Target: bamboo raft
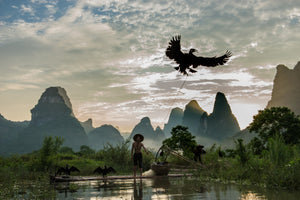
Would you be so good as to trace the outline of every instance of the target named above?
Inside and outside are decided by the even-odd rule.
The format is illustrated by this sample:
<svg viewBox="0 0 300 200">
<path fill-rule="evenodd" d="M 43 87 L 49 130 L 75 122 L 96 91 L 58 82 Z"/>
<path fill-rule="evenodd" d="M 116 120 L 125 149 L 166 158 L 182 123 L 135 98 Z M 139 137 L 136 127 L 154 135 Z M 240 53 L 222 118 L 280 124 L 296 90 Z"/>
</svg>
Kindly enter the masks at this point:
<svg viewBox="0 0 300 200">
<path fill-rule="evenodd" d="M 67 182 L 84 181 L 103 180 L 113 180 L 136 179 L 146 179 L 158 177 L 160 176 L 137 176 L 135 177 L 131 175 L 124 175 L 122 176 L 109 176 L 104 178 L 101 176 L 51 176 L 50 179 L 55 182 Z M 165 177 L 184 177 L 190 176 L 194 175 L 190 173 L 186 173 L 184 174 L 169 174 Z"/>
<path fill-rule="evenodd" d="M 162 176 L 171 177 L 188 177 L 193 176 L 193 172 L 192 174 L 191 171 L 195 171 L 197 169 L 190 169 L 185 167 L 185 169 L 173 169 L 174 166 L 170 165 L 166 160 L 166 155 L 163 162 L 158 162 L 158 160 L 159 152 L 164 151 L 165 151 L 169 154 L 173 154 L 173 155 L 178 157 L 189 163 L 194 167 L 200 167 L 202 166 L 198 163 L 183 156 L 171 149 L 167 146 L 163 145 L 158 151 L 155 158 L 155 163 L 151 164 L 151 168 L 155 173 L 155 175 L 151 176 L 137 176 L 135 177 L 131 175 L 110 176 L 106 177 L 98 176 L 50 176 L 50 180 L 54 182 L 66 182 L 83 181 L 104 180 L 130 179 L 146 179 L 158 177 Z M 172 167 L 173 174 L 169 174 L 169 173 Z"/>
</svg>

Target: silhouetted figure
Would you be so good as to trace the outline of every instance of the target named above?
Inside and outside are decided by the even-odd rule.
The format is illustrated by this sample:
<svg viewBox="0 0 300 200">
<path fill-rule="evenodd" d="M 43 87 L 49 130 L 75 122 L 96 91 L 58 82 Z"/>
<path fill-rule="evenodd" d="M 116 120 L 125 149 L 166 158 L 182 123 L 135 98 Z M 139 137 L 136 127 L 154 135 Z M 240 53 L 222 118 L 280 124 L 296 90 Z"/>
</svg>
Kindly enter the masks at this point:
<svg viewBox="0 0 300 200">
<path fill-rule="evenodd" d="M 183 74 L 187 75 L 187 68 L 190 72 L 194 73 L 198 71 L 195 70 L 190 68 L 191 65 L 193 68 L 197 68 L 200 65 L 208 67 L 214 67 L 216 66 L 225 64 L 232 55 L 232 53 L 231 52 L 227 50 L 225 54 L 223 56 L 217 57 L 208 57 L 194 56 L 196 55 L 192 54 L 198 50 L 191 48 L 188 53 L 184 53 L 181 51 L 181 47 L 180 42 L 181 36 L 180 35 L 176 36 L 175 36 L 170 40 L 169 45 L 166 50 L 166 56 L 170 58 L 170 59 L 174 59 L 179 66 L 174 68 Z"/>
<path fill-rule="evenodd" d="M 70 175 L 71 172 L 77 172 L 75 171 L 79 172 L 81 171 L 77 168 L 73 166 L 70 167 L 70 169 L 67 163 L 65 169 L 64 167 L 60 167 L 57 172 L 56 174 L 61 175 L 62 173 L 68 175 Z"/>
<path fill-rule="evenodd" d="M 198 145 L 193 149 L 194 157 L 194 161 L 198 162 L 196 161 L 200 160 L 198 161 L 202 164 L 201 154 L 205 154 L 206 152 L 203 148 L 205 147 L 202 145 Z"/>
<path fill-rule="evenodd" d="M 108 175 L 106 174 L 113 172 L 111 173 L 116 173 L 115 169 L 114 169 L 111 167 L 107 168 L 106 164 L 103 169 L 100 167 L 96 168 L 93 173 L 97 173 L 102 174 L 103 178 L 106 176 Z"/>
<path fill-rule="evenodd" d="M 225 152 L 224 152 L 219 149 L 218 152 L 219 157 L 222 158 L 225 156 Z"/>
<path fill-rule="evenodd" d="M 138 166 L 140 169 L 140 175 L 142 178 L 142 170 L 143 172 L 142 163 L 142 154 L 141 149 L 143 148 L 146 153 L 148 154 L 148 152 L 144 145 L 143 145 L 142 141 L 144 140 L 144 136 L 140 134 L 135 134 L 133 138 L 134 142 L 132 143 L 131 154 L 131 159 L 133 160 L 134 168 L 134 179 L 136 176 L 136 171 Z"/>
</svg>

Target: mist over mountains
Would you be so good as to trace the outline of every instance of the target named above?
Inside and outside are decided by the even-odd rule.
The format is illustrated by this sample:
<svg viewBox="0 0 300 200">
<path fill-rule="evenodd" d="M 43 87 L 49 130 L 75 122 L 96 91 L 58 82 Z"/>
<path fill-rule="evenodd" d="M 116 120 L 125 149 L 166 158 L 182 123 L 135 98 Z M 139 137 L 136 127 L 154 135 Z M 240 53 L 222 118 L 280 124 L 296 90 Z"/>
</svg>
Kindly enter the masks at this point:
<svg viewBox="0 0 300 200">
<path fill-rule="evenodd" d="M 64 88 L 58 87 L 48 87 L 41 96 L 36 106 L 31 111 L 31 118 L 30 122 L 13 122 L 6 120 L 2 115 L 0 119 L 0 125 L 2 127 L 0 134 L 2 145 L 0 154 L 27 153 L 37 150 L 41 147 L 45 136 L 58 136 L 63 138 L 64 140 L 63 146 L 67 146 L 73 148 L 73 150 L 78 151 L 82 145 L 88 145 L 97 150 L 101 148 L 106 144 L 109 143 L 114 145 L 122 142 L 123 138 L 118 130 L 110 125 L 106 125 L 96 128 L 92 127 L 92 120 L 90 119 L 84 122 L 80 122 L 74 115 L 71 102 Z"/>
<path fill-rule="evenodd" d="M 158 125 L 154 131 L 154 129 L 152 125 L 149 117 L 145 117 L 141 119 L 141 120 L 133 129 L 129 137 L 129 139 L 132 139 L 134 135 L 138 133 L 143 135 L 144 136 L 144 140 L 143 143 L 147 146 L 155 149 L 161 146 L 163 140 L 167 138 L 166 137 L 162 129 L 161 129 Z"/>
<path fill-rule="evenodd" d="M 103 148 L 105 144 L 117 145 L 124 141 L 124 139 L 118 129 L 110 125 L 103 125 L 99 127 L 93 127 L 92 119 L 82 122 L 77 119 L 74 114 L 71 102 L 64 88 L 60 87 L 48 87 L 41 96 L 37 103 L 31 111 L 31 120 L 23 122 L 13 122 L 8 120 L 1 116 L 0 121 L 1 154 L 28 153 L 41 148 L 43 140 L 45 136 L 58 136 L 64 138 L 64 142 L 63 146 L 67 146 L 73 148 L 73 150 L 78 151 L 82 145 L 87 145 L 96 150 Z M 230 107 L 223 93 L 218 93 L 216 97 L 214 112 L 209 115 L 200 107 L 197 101 L 193 100 L 186 105 L 184 110 L 178 108 L 174 108 L 171 113 L 168 121 L 163 130 L 159 126 L 154 128 L 149 117 L 144 117 L 133 129 L 129 137 L 130 140 L 137 133 L 143 134 L 145 138 L 144 144 L 151 148 L 155 148 L 159 147 L 164 139 L 171 136 L 170 133 L 172 128 L 178 125 L 187 126 L 192 134 L 196 136 L 202 136 L 216 140 L 221 140 L 226 137 L 230 136 L 240 130 L 236 119 L 231 112 Z M 215 124 L 219 129 L 213 128 Z"/>
<path fill-rule="evenodd" d="M 185 107 L 184 111 L 179 108 L 174 108 L 171 112 L 169 120 L 167 124 L 165 124 L 164 132 L 169 136 L 170 136 L 171 127 L 173 127 L 176 125 L 181 125 L 189 127 L 189 131 L 196 136 L 206 137 L 215 140 L 222 140 L 227 137 L 230 137 L 240 130 L 238 122 L 236 118 L 232 113 L 231 109 L 224 94 L 220 92 L 218 92 L 215 99 L 213 113 L 209 114 L 200 107 L 197 101 L 193 100 L 188 103 Z"/>
<path fill-rule="evenodd" d="M 118 129 L 111 125 L 106 124 L 99 127 L 93 127 L 93 123 L 92 119 L 81 122 L 77 119 L 73 112 L 72 104 L 64 88 L 60 87 L 48 87 L 41 96 L 36 105 L 31 110 L 31 121 L 15 122 L 6 119 L 0 113 L 0 155 L 7 155 L 17 153 L 28 153 L 41 148 L 43 140 L 45 136 L 58 136 L 64 138 L 64 142 L 63 146 L 68 146 L 72 148 L 77 152 L 82 145 L 87 145 L 96 150 L 98 150 L 108 143 L 114 145 L 120 144 L 124 139 Z M 155 128 L 152 126 L 150 118 L 146 116 L 135 126 L 130 134 L 129 140 L 137 133 L 143 134 L 145 138 L 144 143 L 151 148 L 159 147 L 164 139 L 170 137 L 172 128 L 178 125 L 188 126 L 189 130 L 196 138 L 198 143 L 206 145 L 210 145 L 214 143 L 232 143 L 233 139 L 243 138 L 246 142 L 256 135 L 249 132 L 247 128 L 241 131 L 237 119 L 232 113 L 230 106 L 224 93 L 218 92 L 215 98 L 213 112 L 209 114 L 201 108 L 197 101 L 192 100 L 186 105 L 184 109 L 176 107 L 172 109 L 168 120 L 163 129 L 159 126 Z M 289 108 L 297 114 L 300 114 L 300 61 L 292 70 L 283 65 L 278 65 L 273 88 L 271 100 L 268 103 L 267 107 L 278 106 L 284 106 Z"/>
</svg>

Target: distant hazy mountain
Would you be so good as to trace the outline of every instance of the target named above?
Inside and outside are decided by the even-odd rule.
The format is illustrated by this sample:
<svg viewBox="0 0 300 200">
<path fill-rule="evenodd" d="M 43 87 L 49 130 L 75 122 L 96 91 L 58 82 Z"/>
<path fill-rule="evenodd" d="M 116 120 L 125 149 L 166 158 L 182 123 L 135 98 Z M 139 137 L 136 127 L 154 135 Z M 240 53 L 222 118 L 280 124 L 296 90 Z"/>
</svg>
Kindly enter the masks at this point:
<svg viewBox="0 0 300 200">
<path fill-rule="evenodd" d="M 173 127 L 180 125 L 187 126 L 189 131 L 194 135 L 198 137 L 202 137 L 205 141 L 217 140 L 221 140 L 228 137 L 232 136 L 241 130 L 240 128 L 236 117 L 232 114 L 230 106 L 224 94 L 219 91 L 216 95 L 213 112 L 209 114 L 203 110 L 195 100 L 190 101 L 185 107 L 183 114 L 181 109 L 177 108 L 173 109 L 171 113 L 167 124 L 165 124 L 164 131 L 168 137 Z"/>
<path fill-rule="evenodd" d="M 278 65 L 277 68 L 277 72 L 274 81 L 271 100 L 268 103 L 267 108 L 273 107 L 277 107 L 282 106 L 290 108 L 296 114 L 300 115 L 300 66 L 300 62 L 298 62 L 294 69 L 288 69 L 286 66 L 282 65 Z"/>
<path fill-rule="evenodd" d="M 164 141 L 162 140 L 166 139 L 166 137 L 162 129 L 158 126 L 157 126 L 154 132 L 154 134 L 156 138 L 156 140 L 160 141 Z"/>
<path fill-rule="evenodd" d="M 45 90 L 35 107 L 31 111 L 31 122 L 14 122 L 7 120 L 0 114 L 0 154 L 23 153 L 27 153 L 41 148 L 43 140 L 45 136 L 58 136 L 64 138 L 64 146 L 68 146 L 78 151 L 81 145 L 89 145 L 93 148 L 98 150 L 108 143 L 113 144 L 119 144 L 124 140 L 119 131 L 111 125 L 104 125 L 95 129 L 92 124 L 92 118 L 80 123 L 73 113 L 72 104 L 65 90 L 60 87 L 50 87 Z M 129 137 L 130 139 L 137 133 L 143 134 L 145 138 L 144 143 L 149 148 L 156 148 L 161 145 L 166 136 L 171 137 L 170 133 L 173 127 L 180 125 L 188 126 L 193 135 L 197 136 L 198 140 L 210 142 L 232 136 L 240 130 L 237 122 L 223 93 L 217 93 L 213 113 L 209 114 L 203 110 L 195 100 L 190 101 L 185 107 L 184 111 L 179 108 L 172 109 L 169 119 L 163 130 L 159 127 L 154 130 L 149 117 L 144 117 L 133 129 Z"/>
<path fill-rule="evenodd" d="M 205 133 L 209 138 L 218 139 L 216 140 L 221 140 L 227 137 L 233 136 L 236 133 L 240 131 L 240 128 L 238 122 L 236 118 L 232 113 L 231 109 L 224 94 L 220 92 L 218 92 L 215 99 L 214 108 L 212 113 L 208 116 L 207 120 L 207 133 Z"/>
<path fill-rule="evenodd" d="M 87 134 L 93 130 L 95 129 L 92 124 L 92 120 L 90 117 L 89 119 L 83 122 L 80 122 L 81 125 L 84 129 L 86 133 Z"/>
<path fill-rule="evenodd" d="M 79 146 L 88 144 L 88 139 L 86 134 L 83 128 L 78 120 L 74 116 L 71 103 L 64 89 L 60 87 L 51 87 L 47 88 L 40 98 L 37 105 L 31 110 L 32 115 L 31 120 L 29 126 L 22 131 L 19 135 L 17 143 L 18 147 L 18 153 L 25 153 L 33 151 L 38 149 L 42 146 L 42 142 L 45 136 L 59 136 L 64 138 L 64 146 L 72 147 L 75 151 L 79 150 Z"/>
<path fill-rule="evenodd" d="M 173 127 L 176 127 L 178 125 L 182 125 L 183 115 L 183 110 L 180 108 L 177 107 L 173 109 L 172 110 L 170 114 L 168 122 L 164 125 L 164 129 L 163 130 L 166 136 L 167 137 L 171 137 L 171 134 L 170 134 Z"/>
<path fill-rule="evenodd" d="M 12 151 L 14 147 L 13 146 L 17 138 L 19 133 L 29 125 L 29 121 L 19 122 L 15 122 L 5 119 L 0 113 L 0 155 L 3 155 L 8 153 Z"/>
<path fill-rule="evenodd" d="M 160 127 L 157 127 L 155 131 L 153 127 L 149 118 L 150 117 L 144 117 L 134 128 L 129 138 L 133 141 L 132 139 L 134 135 L 138 133 L 143 135 L 144 137 L 144 141 L 143 143 L 150 148 L 156 148 L 162 144 L 161 142 L 165 139 L 165 135 L 163 131 L 162 131 Z"/>
<path fill-rule="evenodd" d="M 182 121 L 182 125 L 190 128 L 188 130 L 194 135 L 198 135 L 199 128 L 200 124 L 200 121 L 201 117 L 205 111 L 201 108 L 197 102 L 198 101 L 192 100 L 185 106 L 185 108 Z"/>
<path fill-rule="evenodd" d="M 97 150 L 101 149 L 106 145 L 109 143 L 109 144 L 114 145 L 121 144 L 124 140 L 119 131 L 111 125 L 103 125 L 93 130 L 88 134 L 89 142 L 89 146 L 94 149 Z"/>
</svg>

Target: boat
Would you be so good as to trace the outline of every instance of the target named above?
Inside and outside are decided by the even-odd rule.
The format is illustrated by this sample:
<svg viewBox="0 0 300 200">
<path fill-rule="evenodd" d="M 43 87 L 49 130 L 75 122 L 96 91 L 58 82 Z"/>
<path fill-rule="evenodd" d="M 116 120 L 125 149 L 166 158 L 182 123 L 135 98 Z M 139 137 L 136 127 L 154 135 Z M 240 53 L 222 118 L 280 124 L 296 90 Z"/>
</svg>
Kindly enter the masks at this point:
<svg viewBox="0 0 300 200">
<path fill-rule="evenodd" d="M 164 163 L 154 163 L 151 165 L 151 169 L 154 171 L 156 176 L 167 176 L 169 174 L 170 170 L 170 165 L 166 162 L 162 162 Z"/>
</svg>

